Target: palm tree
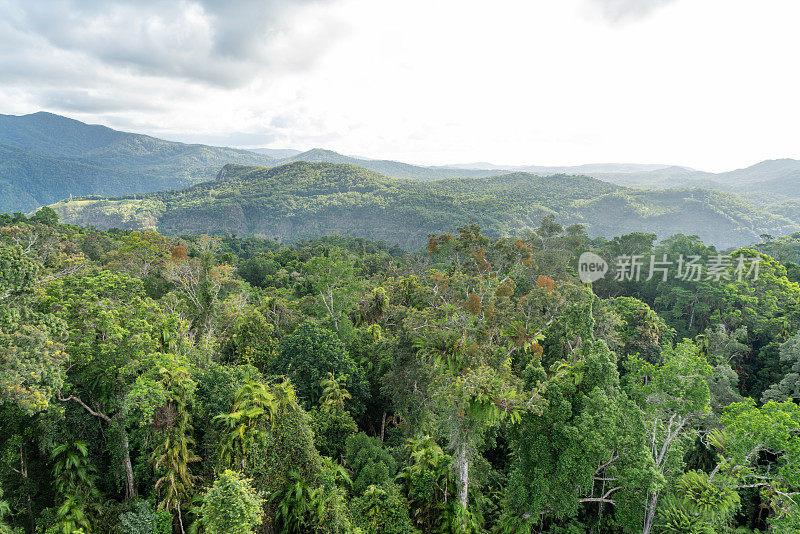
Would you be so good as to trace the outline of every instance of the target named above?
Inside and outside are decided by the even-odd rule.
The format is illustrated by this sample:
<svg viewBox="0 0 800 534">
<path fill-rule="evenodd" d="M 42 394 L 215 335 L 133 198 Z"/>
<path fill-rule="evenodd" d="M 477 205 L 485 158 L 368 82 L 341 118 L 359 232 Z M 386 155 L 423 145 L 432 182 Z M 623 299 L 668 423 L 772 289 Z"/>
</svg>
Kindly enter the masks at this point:
<svg viewBox="0 0 800 534">
<path fill-rule="evenodd" d="M 51 459 L 54 463 L 53 473 L 56 490 L 64 496 L 73 495 L 87 495 L 93 492 L 95 475 L 93 466 L 88 461 L 88 448 L 86 443 L 82 441 L 76 441 L 71 443 L 63 444 L 56 446 L 51 454 Z"/>
<path fill-rule="evenodd" d="M 253 443 L 266 444 L 266 424 L 272 425 L 281 403 L 274 393 L 263 383 L 250 380 L 239 389 L 236 395 L 232 413 L 220 415 L 215 418 L 221 421 L 227 430 L 222 442 L 219 453 L 222 465 L 238 464 L 241 468 L 245 468 L 247 453 Z"/>
<path fill-rule="evenodd" d="M 190 471 L 190 464 L 199 461 L 200 457 L 195 454 L 192 449 L 195 443 L 192 437 L 193 428 L 190 421 L 191 410 L 188 405 L 194 383 L 182 367 L 175 370 L 161 369 L 166 389 L 170 392 L 167 407 L 175 415 L 172 426 L 164 430 L 163 439 L 156 447 L 151 458 L 155 471 L 164 473 L 156 482 L 155 489 L 162 499 L 159 503 L 160 508 L 177 511 L 178 521 L 182 533 L 184 533 L 181 505 L 193 494 L 195 477 Z"/>
<path fill-rule="evenodd" d="M 289 473 L 288 480 L 284 487 L 270 496 L 269 503 L 275 510 L 275 523 L 276 531 L 285 534 L 298 534 L 311 531 L 319 524 L 319 520 L 324 514 L 324 500 L 320 498 L 320 490 L 311 487 L 299 473 L 293 470 Z"/>
<path fill-rule="evenodd" d="M 337 378 L 332 372 L 329 372 L 325 378 L 319 383 L 323 389 L 321 400 L 321 405 L 329 407 L 335 407 L 344 410 L 345 402 L 352 398 L 351 394 L 344 388 L 348 375 L 344 375 Z"/>
</svg>

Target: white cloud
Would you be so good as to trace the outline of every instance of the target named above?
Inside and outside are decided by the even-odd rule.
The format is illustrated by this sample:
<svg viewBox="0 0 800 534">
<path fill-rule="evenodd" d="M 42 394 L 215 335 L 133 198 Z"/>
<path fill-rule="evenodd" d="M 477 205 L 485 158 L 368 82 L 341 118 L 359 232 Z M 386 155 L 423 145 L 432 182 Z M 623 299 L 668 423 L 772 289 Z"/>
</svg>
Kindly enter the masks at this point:
<svg viewBox="0 0 800 534">
<path fill-rule="evenodd" d="M 597 0 L 561 0 L 557 2 L 444 0 L 439 2 L 355 0 L 299 3 L 286 1 L 189 2 L 58 1 L 23 4 L 0 0 L 9 14 L 0 25 L 0 96 L 8 113 L 25 113 L 43 108 L 85 120 L 176 139 L 232 144 L 330 148 L 347 153 L 439 164 L 480 160 L 524 164 L 561 164 L 613 161 L 676 163 L 720 171 L 772 157 L 800 157 L 798 89 L 800 76 L 794 67 L 800 5 L 793 0 L 767 0 L 756 5 L 742 0 L 667 1 Z"/>
<path fill-rule="evenodd" d="M 591 0 L 591 3 L 609 20 L 613 22 L 618 22 L 638 19 L 647 15 L 659 8 L 675 1 L 676 0 Z"/>
</svg>

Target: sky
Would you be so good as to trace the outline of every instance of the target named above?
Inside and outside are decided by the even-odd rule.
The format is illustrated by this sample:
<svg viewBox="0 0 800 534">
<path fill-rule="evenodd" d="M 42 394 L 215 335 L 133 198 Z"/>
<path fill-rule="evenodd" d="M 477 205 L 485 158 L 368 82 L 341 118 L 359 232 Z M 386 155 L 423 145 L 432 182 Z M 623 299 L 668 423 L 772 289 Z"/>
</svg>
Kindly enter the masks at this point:
<svg viewBox="0 0 800 534">
<path fill-rule="evenodd" d="M 743 167 L 765 159 L 800 158 L 800 71 L 798 67 L 800 4 L 797 0 L 435 0 L 135 0 L 0 0 L 0 114 L 24 114 L 44 110 L 89 122 L 179 141 L 231 146 L 309 149 L 319 146 L 347 154 L 428 164 L 487 162 L 510 165 L 568 165 L 601 162 L 678 164 L 715 172 Z"/>
</svg>

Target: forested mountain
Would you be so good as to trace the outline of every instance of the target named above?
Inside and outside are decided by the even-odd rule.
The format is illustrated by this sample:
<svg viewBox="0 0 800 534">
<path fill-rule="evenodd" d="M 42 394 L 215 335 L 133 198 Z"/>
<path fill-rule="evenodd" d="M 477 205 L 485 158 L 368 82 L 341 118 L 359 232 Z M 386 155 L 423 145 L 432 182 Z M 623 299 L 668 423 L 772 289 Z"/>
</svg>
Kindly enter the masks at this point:
<svg viewBox="0 0 800 534">
<path fill-rule="evenodd" d="M 0 115 L 0 211 L 26 211 L 74 195 L 98 194 L 106 196 L 150 192 L 167 188 L 177 188 L 213 178 L 224 164 L 234 162 L 246 164 L 268 164 L 273 158 L 243 150 L 170 142 L 148 136 L 118 131 L 104 126 L 92 125 L 50 113 L 40 112 L 22 116 Z"/>
<path fill-rule="evenodd" d="M 718 173 L 706 172 L 682 166 L 650 164 L 590 164 L 571 166 L 501 165 L 482 162 L 467 164 L 454 164 L 446 166 L 422 166 L 387 160 L 375 160 L 344 155 L 326 149 L 313 149 L 308 151 L 277 159 L 268 165 L 275 166 L 298 161 L 344 163 L 355 165 L 392 177 L 429 181 L 449 178 L 488 177 L 508 171 L 543 175 L 564 174 L 590 176 L 608 182 L 632 187 L 657 189 L 695 187 L 747 193 L 755 191 L 780 192 L 786 187 L 792 196 L 798 195 L 797 188 L 800 181 L 800 161 L 791 159 L 767 160 L 743 169 Z"/>
<path fill-rule="evenodd" d="M 797 195 L 797 184 L 800 179 L 800 161 L 791 159 L 779 159 L 777 160 L 766 160 L 745 168 L 719 173 L 711 173 L 678 166 L 673 166 L 643 171 L 633 170 L 629 172 L 610 171 L 586 172 L 592 176 L 615 183 L 640 187 L 661 188 L 684 186 L 702 187 L 739 192 L 768 191 L 782 192 L 783 185 L 793 189 L 792 194 Z"/>
<path fill-rule="evenodd" d="M 284 245 L 258 238 L 161 235 L 151 231 L 101 231 L 63 224 L 48 207 L 33 214 L 0 217 L 0 534 L 720 534 L 797 533 L 800 523 L 800 268 L 796 262 L 800 233 L 755 244 L 781 259 L 747 248 L 722 254 L 692 236 L 676 235 L 658 242 L 653 234 L 637 232 L 612 239 L 590 239 L 583 230 L 545 217 L 530 233 L 494 240 L 472 223 L 429 238 L 425 246 L 410 254 L 367 240 L 336 236 Z M 239 169 L 277 188 L 299 180 L 307 194 L 345 189 L 352 195 L 389 191 L 394 182 L 357 167 L 299 163 L 277 171 Z M 584 285 L 577 276 L 579 257 L 588 252 L 610 260 L 619 255 L 700 259 L 701 277 L 689 276 L 674 264 L 669 275 L 627 277 L 614 266 L 606 277 Z M 554 177 L 541 180 L 565 180 L 585 195 L 597 184 L 589 178 Z M 437 185 L 437 192 L 467 186 L 457 181 Z M 236 169 L 229 169 L 228 182 L 240 179 Z M 520 188 L 512 174 L 508 194 Z M 320 179 L 335 171 L 338 181 Z"/>
<path fill-rule="evenodd" d="M 144 135 L 118 131 L 101 125 L 89 125 L 73 119 L 44 112 L 24 116 L 0 115 L 0 212 L 27 211 L 71 196 L 91 195 L 114 196 L 181 188 L 212 179 L 228 163 L 274 167 L 296 162 L 342 163 L 356 165 L 393 178 L 433 181 L 455 178 L 486 178 L 508 171 L 542 175 L 563 174 L 586 175 L 611 183 L 639 188 L 666 189 L 698 187 L 744 193 L 772 193 L 791 198 L 800 197 L 800 161 L 788 159 L 766 161 L 744 169 L 715 174 L 678 166 L 646 164 L 592 164 L 576 166 L 501 166 L 489 164 L 461 164 L 450 166 L 423 166 L 388 160 L 376 160 L 343 155 L 329 150 L 315 149 L 304 152 L 288 149 L 261 149 L 245 150 L 170 142 Z M 769 204 L 759 206 L 769 210 Z"/>
<path fill-rule="evenodd" d="M 108 194 L 123 194 L 140 192 L 137 173 L 122 171 L 111 172 L 107 168 L 73 159 L 42 156 L 13 147 L 0 145 L 0 212 L 25 211 L 65 198 L 78 191 L 90 192 L 115 191 Z M 155 188 L 166 188 L 174 186 L 174 180 L 161 180 L 154 176 L 151 186 Z"/>
<path fill-rule="evenodd" d="M 778 179 L 793 174 L 800 172 L 800 161 L 787 158 L 782 159 L 766 160 L 751 166 L 744 168 L 717 174 L 721 182 L 730 184 L 741 185 Z"/>
<path fill-rule="evenodd" d="M 344 164 L 298 162 L 272 168 L 226 165 L 216 180 L 177 191 L 160 192 L 136 198 L 86 199 L 52 205 L 64 221 L 106 228 L 155 228 L 166 234 L 199 233 L 257 235 L 289 242 L 304 238 L 338 233 L 383 240 L 412 249 L 419 247 L 430 233 L 440 233 L 469 221 L 478 222 L 490 236 L 515 235 L 535 227 L 543 216 L 554 215 L 568 223 L 582 223 L 591 236 L 610 236 L 640 230 L 665 236 L 677 233 L 695 234 L 721 247 L 750 243 L 763 233 L 781 235 L 800 230 L 797 221 L 758 210 L 733 194 L 698 189 L 649 191 L 628 189 L 588 177 L 559 175 L 544 177 L 520 172 L 487 178 L 453 179 L 428 182 L 393 179 L 356 166 Z"/>
<path fill-rule="evenodd" d="M 337 163 L 346 163 L 362 167 L 391 177 L 430 181 L 449 178 L 488 177 L 505 172 L 522 172 L 541 175 L 565 174 L 590 176 L 614 183 L 636 185 L 662 185 L 665 180 L 673 180 L 679 177 L 696 186 L 702 186 L 695 182 L 705 175 L 713 176 L 713 174 L 682 167 L 653 164 L 590 164 L 571 166 L 499 165 L 483 162 L 467 164 L 455 164 L 443 166 L 422 166 L 388 160 L 377 160 L 352 156 L 346 156 L 330 150 L 318 148 L 279 159 L 270 164 L 275 166 L 298 161 Z"/>
<path fill-rule="evenodd" d="M 800 198 L 800 168 L 775 178 L 754 183 L 739 186 L 734 190 L 757 192 L 766 192 L 781 195 L 792 198 Z"/>
</svg>

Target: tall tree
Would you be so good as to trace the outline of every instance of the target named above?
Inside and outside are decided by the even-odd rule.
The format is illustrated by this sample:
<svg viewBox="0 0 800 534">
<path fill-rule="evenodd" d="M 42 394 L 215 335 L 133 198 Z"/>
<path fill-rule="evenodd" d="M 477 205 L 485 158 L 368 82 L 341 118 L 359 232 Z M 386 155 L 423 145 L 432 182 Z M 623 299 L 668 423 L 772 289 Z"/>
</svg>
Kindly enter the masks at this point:
<svg viewBox="0 0 800 534">
<path fill-rule="evenodd" d="M 711 367 L 692 341 L 686 340 L 674 348 L 662 352 L 663 363 L 654 364 L 637 355 L 631 356 L 624 362 L 626 369 L 625 383 L 628 394 L 637 402 L 644 412 L 646 435 L 650 457 L 662 483 L 653 485 L 644 504 L 644 516 L 642 531 L 646 534 L 652 530 L 660 496 L 666 478 L 674 478 L 683 468 L 683 451 L 680 446 L 682 439 L 693 431 L 692 424 L 709 412 L 710 393 L 707 378 L 711 372 Z"/>
</svg>

